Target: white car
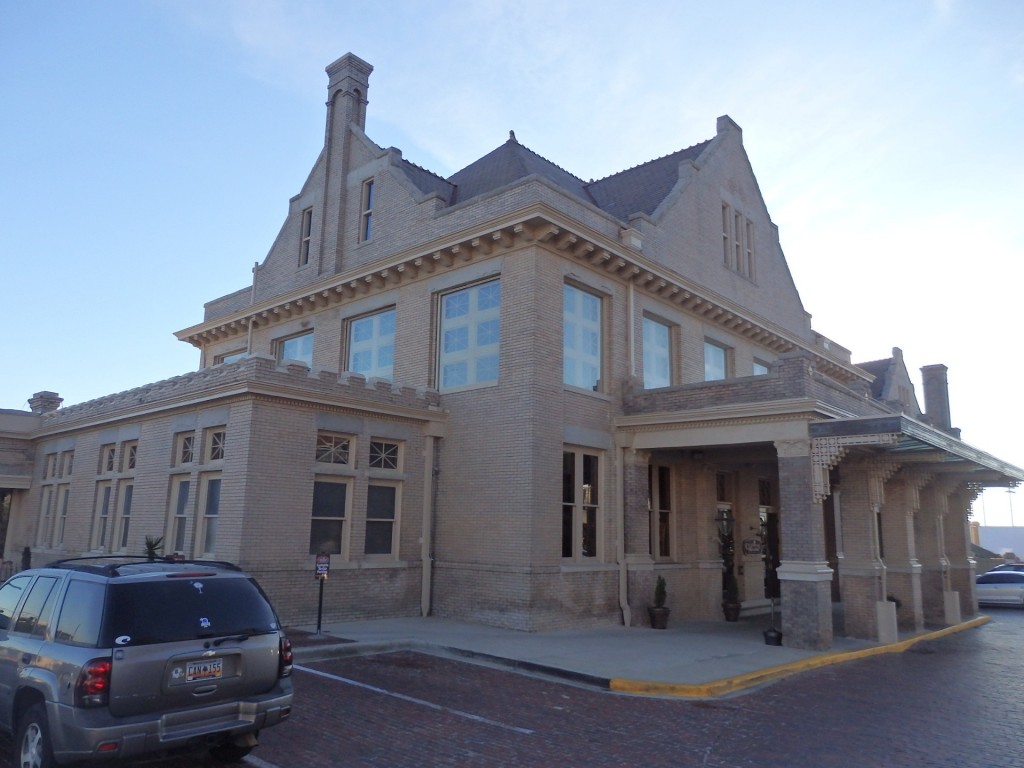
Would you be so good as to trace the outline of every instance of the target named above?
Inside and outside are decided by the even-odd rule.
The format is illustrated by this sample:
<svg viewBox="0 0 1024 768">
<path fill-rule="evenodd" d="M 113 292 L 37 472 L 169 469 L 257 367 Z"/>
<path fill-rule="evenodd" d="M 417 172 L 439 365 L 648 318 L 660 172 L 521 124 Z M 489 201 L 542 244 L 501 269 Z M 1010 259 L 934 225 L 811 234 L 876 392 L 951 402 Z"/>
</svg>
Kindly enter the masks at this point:
<svg viewBox="0 0 1024 768">
<path fill-rule="evenodd" d="M 1024 606 L 1024 572 L 1011 570 L 994 570 L 977 577 L 976 582 L 976 593 L 979 604 Z"/>
</svg>

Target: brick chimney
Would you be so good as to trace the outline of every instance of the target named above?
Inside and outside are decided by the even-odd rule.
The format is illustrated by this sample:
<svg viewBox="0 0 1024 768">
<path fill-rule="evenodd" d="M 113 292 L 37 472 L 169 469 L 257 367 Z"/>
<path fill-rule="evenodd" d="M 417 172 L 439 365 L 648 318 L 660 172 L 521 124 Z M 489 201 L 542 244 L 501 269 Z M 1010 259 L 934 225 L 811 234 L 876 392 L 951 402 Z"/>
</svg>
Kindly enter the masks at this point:
<svg viewBox="0 0 1024 768">
<path fill-rule="evenodd" d="M 57 393 L 48 391 L 36 392 L 28 402 L 32 412 L 36 414 L 45 414 L 59 409 L 63 399 Z"/>
<path fill-rule="evenodd" d="M 948 389 L 947 366 L 940 364 L 936 364 L 921 367 L 923 385 L 924 407 L 926 418 L 932 426 L 959 437 L 959 429 L 952 428 L 951 421 Z"/>
</svg>

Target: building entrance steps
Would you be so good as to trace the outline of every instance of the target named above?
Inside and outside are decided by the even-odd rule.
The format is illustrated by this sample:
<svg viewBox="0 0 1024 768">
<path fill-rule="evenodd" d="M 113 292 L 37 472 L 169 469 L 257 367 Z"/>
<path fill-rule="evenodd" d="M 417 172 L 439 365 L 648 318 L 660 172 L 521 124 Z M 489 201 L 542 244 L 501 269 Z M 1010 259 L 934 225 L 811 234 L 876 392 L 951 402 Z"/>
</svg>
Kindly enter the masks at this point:
<svg viewBox="0 0 1024 768">
<path fill-rule="evenodd" d="M 410 650 L 450 656 L 553 677 L 623 693 L 700 698 L 713 698 L 738 692 L 796 673 L 882 653 L 902 652 L 915 644 L 982 625 L 989 620 L 985 615 L 950 627 L 902 635 L 896 642 L 884 645 L 851 638 L 836 638 L 833 647 L 825 651 L 810 651 L 766 644 L 762 633 L 771 626 L 767 617 L 757 616 L 734 622 L 676 621 L 666 630 L 622 626 L 565 631 L 525 632 L 432 617 L 387 619 L 322 624 L 320 636 L 315 635 L 315 626 L 304 625 L 287 628 L 295 646 L 295 659 L 298 664 L 335 658 L 400 650 Z"/>
</svg>

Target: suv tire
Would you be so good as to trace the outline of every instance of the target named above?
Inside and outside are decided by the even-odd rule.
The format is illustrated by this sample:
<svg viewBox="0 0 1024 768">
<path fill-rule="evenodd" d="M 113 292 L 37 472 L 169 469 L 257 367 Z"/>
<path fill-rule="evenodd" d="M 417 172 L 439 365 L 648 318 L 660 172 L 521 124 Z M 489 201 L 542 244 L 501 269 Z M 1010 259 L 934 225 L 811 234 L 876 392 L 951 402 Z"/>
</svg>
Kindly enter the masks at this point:
<svg viewBox="0 0 1024 768">
<path fill-rule="evenodd" d="M 54 768 L 55 764 L 52 752 L 48 723 L 45 711 L 41 704 L 36 704 L 29 708 L 19 719 L 16 740 L 19 767 L 28 768 Z"/>
</svg>

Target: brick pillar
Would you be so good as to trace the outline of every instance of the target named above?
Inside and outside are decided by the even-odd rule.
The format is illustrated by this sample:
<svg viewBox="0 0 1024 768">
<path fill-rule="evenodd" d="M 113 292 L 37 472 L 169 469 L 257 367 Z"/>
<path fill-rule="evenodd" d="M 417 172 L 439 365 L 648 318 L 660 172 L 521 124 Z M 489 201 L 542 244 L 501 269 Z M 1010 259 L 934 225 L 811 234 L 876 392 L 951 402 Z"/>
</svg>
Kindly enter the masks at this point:
<svg viewBox="0 0 1024 768">
<path fill-rule="evenodd" d="M 648 508 L 648 472 L 649 454 L 645 451 L 638 451 L 627 448 L 621 451 L 622 470 L 624 535 L 624 557 L 628 567 L 628 584 L 627 588 L 630 622 L 633 626 L 650 626 L 646 608 L 653 603 L 655 580 L 651 550 L 650 514 Z"/>
<path fill-rule="evenodd" d="M 914 520 L 920 506 L 919 489 L 929 481 L 931 476 L 903 469 L 885 487 L 886 506 L 882 518 L 884 549 L 883 559 L 886 570 L 886 591 L 898 599 L 900 606 L 897 610 L 898 627 L 902 631 L 913 632 L 923 629 L 924 621 L 921 603 L 921 565 L 917 558 L 914 531 Z"/>
<path fill-rule="evenodd" d="M 944 522 L 947 506 L 946 484 L 941 481 L 935 481 L 920 489 L 920 509 L 915 518 L 915 535 L 918 557 L 922 567 L 921 580 L 923 618 L 926 624 L 945 625 L 944 593 L 948 588 L 948 561 L 945 554 Z"/>
<path fill-rule="evenodd" d="M 810 440 L 776 441 L 779 477 L 779 507 L 781 564 L 777 572 L 781 586 L 783 644 L 790 647 L 814 650 L 822 650 L 831 647 L 833 640 L 831 601 L 831 587 L 832 571 L 827 562 L 821 498 L 815 494 L 812 480 L 815 469 L 812 463 Z"/>
<path fill-rule="evenodd" d="M 978 492 L 960 486 L 947 498 L 947 516 L 944 522 L 944 546 L 950 566 L 950 588 L 958 593 L 961 617 L 969 617 L 977 614 L 977 605 L 975 585 L 976 570 L 970 547 L 969 521 L 968 517 L 972 503 Z"/>
</svg>

